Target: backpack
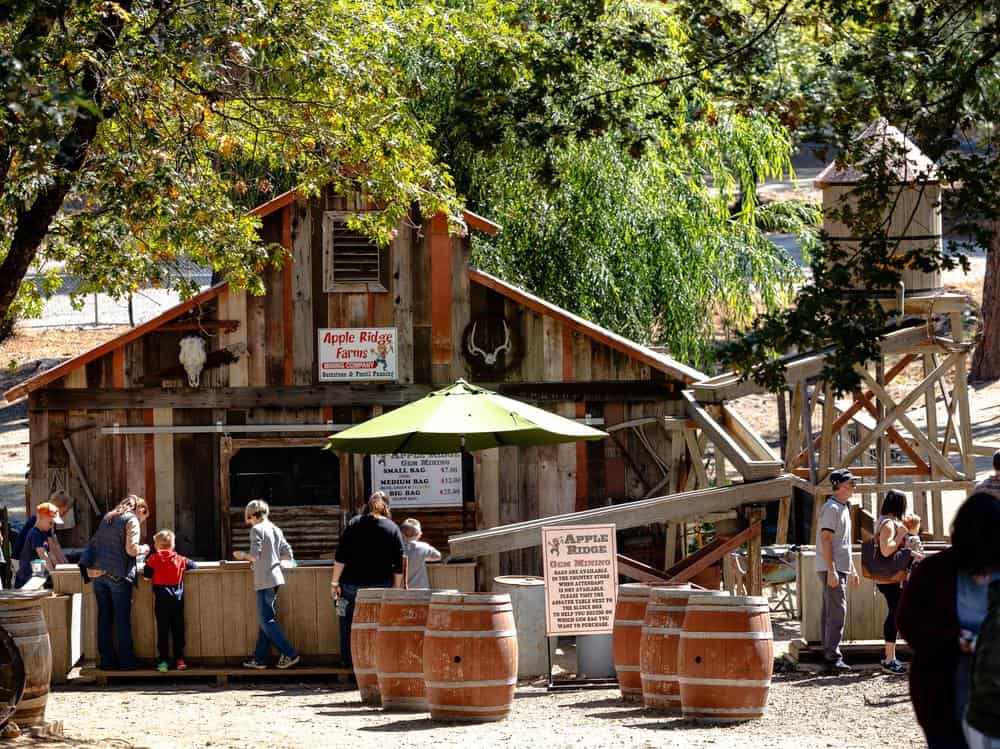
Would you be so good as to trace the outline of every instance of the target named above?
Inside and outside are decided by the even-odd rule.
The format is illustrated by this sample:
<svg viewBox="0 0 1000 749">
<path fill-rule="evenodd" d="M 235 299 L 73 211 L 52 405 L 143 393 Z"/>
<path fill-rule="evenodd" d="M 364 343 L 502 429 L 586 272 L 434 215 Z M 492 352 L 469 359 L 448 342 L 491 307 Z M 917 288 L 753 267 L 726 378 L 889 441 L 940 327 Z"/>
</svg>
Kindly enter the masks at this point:
<svg viewBox="0 0 1000 749">
<path fill-rule="evenodd" d="M 876 527 L 874 536 L 861 544 L 861 559 L 862 573 L 865 577 L 881 583 L 900 582 L 905 576 L 906 572 L 913 560 L 911 549 L 905 548 L 900 548 L 890 556 L 884 556 L 881 552 L 878 537 L 883 526 L 886 521 L 884 520 Z"/>
</svg>

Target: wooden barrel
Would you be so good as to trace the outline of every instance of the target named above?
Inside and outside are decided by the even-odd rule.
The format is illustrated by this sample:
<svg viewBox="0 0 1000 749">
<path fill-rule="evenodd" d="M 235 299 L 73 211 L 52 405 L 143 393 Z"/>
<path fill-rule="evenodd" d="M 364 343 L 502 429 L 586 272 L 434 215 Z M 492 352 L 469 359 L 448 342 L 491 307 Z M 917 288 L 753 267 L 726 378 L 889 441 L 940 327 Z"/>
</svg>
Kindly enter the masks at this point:
<svg viewBox="0 0 1000 749">
<path fill-rule="evenodd" d="M 680 698 L 677 680 L 677 646 L 688 598 L 697 591 L 689 585 L 652 588 L 642 624 L 638 643 L 641 699 L 647 708 L 669 713 L 680 713 Z"/>
<path fill-rule="evenodd" d="M 627 583 L 619 586 L 613 627 L 612 644 L 616 674 L 623 700 L 627 702 L 642 702 L 642 688 L 640 676 L 639 653 L 639 640 L 649 598 L 651 586 L 639 583 Z"/>
<path fill-rule="evenodd" d="M 0 626 L 8 632 L 19 650 L 23 663 L 25 683 L 23 693 L 11 720 L 22 727 L 43 724 L 49 691 L 52 664 L 50 641 L 42 611 L 41 600 L 51 596 L 51 591 L 0 591 Z"/>
<path fill-rule="evenodd" d="M 510 713 L 515 692 L 518 656 L 516 631 L 510 597 L 506 594 L 466 593 L 434 593 L 429 606 L 423 651 L 424 675 L 431 718 L 448 721 L 494 721 L 506 718 Z"/>
<path fill-rule="evenodd" d="M 709 722 L 734 722 L 762 717 L 767 701 L 773 667 L 773 637 L 767 598 L 758 596 L 718 596 L 693 595 L 689 599 L 680 638 L 678 657 L 678 678 L 684 717 Z"/>
<path fill-rule="evenodd" d="M 364 588 L 358 590 L 351 627 L 351 653 L 354 671 L 362 703 L 379 707 L 381 703 L 376 663 L 376 642 L 381 600 L 387 588 Z"/>
<path fill-rule="evenodd" d="M 423 670 L 423 645 L 427 616 L 432 593 L 439 592 L 426 589 L 387 589 L 383 595 L 379 612 L 378 627 L 375 639 L 375 662 L 382 707 L 388 710 L 409 710 L 424 711 L 428 709 Z"/>
</svg>

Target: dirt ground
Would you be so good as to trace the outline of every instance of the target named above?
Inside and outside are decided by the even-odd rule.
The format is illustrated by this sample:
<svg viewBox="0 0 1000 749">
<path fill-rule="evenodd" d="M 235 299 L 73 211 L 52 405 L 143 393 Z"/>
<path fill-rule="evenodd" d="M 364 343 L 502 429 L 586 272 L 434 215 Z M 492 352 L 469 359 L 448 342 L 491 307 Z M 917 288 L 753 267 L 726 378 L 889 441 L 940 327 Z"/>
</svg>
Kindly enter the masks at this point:
<svg viewBox="0 0 1000 749">
<path fill-rule="evenodd" d="M 762 720 L 721 727 L 700 726 L 678 718 L 664 717 L 621 702 L 616 689 L 553 693 L 528 685 L 518 687 L 511 717 L 506 721 L 476 725 L 444 724 L 432 721 L 427 714 L 388 713 L 361 705 L 356 689 L 323 683 L 267 682 L 224 688 L 180 682 L 152 687 L 140 682 L 128 686 L 61 689 L 51 694 L 47 719 L 64 721 L 65 740 L 16 740 L 10 746 L 149 748 L 272 748 L 341 747 L 381 749 L 398 741 L 414 747 L 456 748 L 543 746 L 547 749 L 623 747 L 756 747 L 802 749 L 817 747 L 916 747 L 924 745 L 909 703 L 905 679 L 868 669 L 845 677 L 820 677 L 810 672 L 777 675 L 771 688 L 769 707 Z"/>
</svg>

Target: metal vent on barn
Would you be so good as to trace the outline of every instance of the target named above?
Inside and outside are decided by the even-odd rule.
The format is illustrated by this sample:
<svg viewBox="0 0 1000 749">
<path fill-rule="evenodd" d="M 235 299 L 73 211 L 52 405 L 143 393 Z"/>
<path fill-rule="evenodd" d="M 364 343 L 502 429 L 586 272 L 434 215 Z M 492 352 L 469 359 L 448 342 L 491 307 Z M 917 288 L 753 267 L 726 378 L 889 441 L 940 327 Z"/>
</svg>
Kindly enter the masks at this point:
<svg viewBox="0 0 1000 749">
<path fill-rule="evenodd" d="M 365 235 L 350 228 L 346 222 L 333 221 L 333 283 L 351 283 L 380 282 L 380 251 L 376 244 Z"/>
</svg>

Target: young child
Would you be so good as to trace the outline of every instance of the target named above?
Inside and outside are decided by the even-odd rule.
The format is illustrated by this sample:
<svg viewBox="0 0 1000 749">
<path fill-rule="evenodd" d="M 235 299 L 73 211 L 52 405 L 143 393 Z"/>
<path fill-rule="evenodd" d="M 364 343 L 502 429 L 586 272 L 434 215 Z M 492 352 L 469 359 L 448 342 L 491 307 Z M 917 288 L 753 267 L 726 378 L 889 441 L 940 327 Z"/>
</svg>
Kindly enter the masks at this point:
<svg viewBox="0 0 1000 749">
<path fill-rule="evenodd" d="M 400 530 L 404 541 L 404 549 L 407 559 L 407 588 L 430 588 L 426 561 L 439 561 L 442 557 L 441 553 L 432 546 L 419 540 L 422 534 L 422 530 L 419 521 L 413 518 L 406 518 L 400 526 Z"/>
<path fill-rule="evenodd" d="M 156 533 L 154 537 L 155 552 L 145 559 L 144 576 L 150 578 L 153 587 L 159 661 L 157 668 L 161 672 L 167 672 L 169 659 L 169 638 L 173 638 L 173 650 L 177 670 L 185 670 L 184 651 L 184 626 L 183 575 L 186 570 L 197 568 L 196 563 L 175 552 L 175 535 L 173 531 L 165 529 Z"/>
<path fill-rule="evenodd" d="M 921 524 L 921 516 L 911 513 L 904 515 L 901 522 L 907 530 L 907 534 L 905 538 L 905 546 L 913 552 L 915 560 L 923 558 L 923 545 L 919 535 Z"/>
</svg>

